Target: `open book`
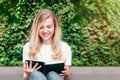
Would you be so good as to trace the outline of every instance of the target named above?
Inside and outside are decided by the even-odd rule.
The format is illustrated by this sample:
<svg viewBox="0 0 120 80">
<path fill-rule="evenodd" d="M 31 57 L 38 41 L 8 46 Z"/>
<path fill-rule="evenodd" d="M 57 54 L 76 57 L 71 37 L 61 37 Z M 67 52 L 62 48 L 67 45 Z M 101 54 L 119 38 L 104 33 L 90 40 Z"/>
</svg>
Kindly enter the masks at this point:
<svg viewBox="0 0 120 80">
<path fill-rule="evenodd" d="M 39 61 L 30 60 L 26 60 L 28 63 L 29 66 L 30 62 L 31 61 L 32 61 L 32 67 L 37 63 L 38 63 L 37 67 L 40 66 L 41 66 L 41 68 L 37 70 L 40 71 L 45 75 L 49 72 L 52 71 L 54 71 L 58 73 L 59 75 L 63 69 L 64 71 L 64 61 L 50 62 L 45 62 Z"/>
</svg>

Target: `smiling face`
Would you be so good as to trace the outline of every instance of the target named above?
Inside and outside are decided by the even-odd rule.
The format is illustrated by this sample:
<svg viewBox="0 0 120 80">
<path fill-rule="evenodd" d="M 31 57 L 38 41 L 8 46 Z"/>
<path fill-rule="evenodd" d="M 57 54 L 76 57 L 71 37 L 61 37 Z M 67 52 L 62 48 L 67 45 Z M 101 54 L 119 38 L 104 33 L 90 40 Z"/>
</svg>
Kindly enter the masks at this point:
<svg viewBox="0 0 120 80">
<path fill-rule="evenodd" d="M 42 43 L 45 44 L 50 44 L 52 40 L 52 38 L 54 34 L 54 23 L 52 18 L 50 17 L 48 18 L 43 22 L 39 25 L 39 33 L 38 33 L 41 39 L 42 39 Z"/>
</svg>

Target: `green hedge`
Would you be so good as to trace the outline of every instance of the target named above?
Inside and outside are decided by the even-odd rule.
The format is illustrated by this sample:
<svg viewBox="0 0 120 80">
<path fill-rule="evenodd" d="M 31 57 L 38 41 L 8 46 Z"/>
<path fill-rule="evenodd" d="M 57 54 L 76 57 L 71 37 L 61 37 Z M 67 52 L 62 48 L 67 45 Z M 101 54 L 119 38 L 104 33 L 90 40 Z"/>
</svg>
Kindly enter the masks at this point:
<svg viewBox="0 0 120 80">
<path fill-rule="evenodd" d="M 62 27 L 62 33 L 63 31 L 62 39 L 68 43 L 71 47 L 72 51 L 72 64 L 75 66 L 119 66 L 120 64 L 120 34 L 120 29 L 119 31 L 120 23 L 120 12 L 120 5 L 119 7 L 120 0 L 113 0 L 115 1 L 109 0 L 58 0 L 15 0 L 17 1 L 9 0 L 1 0 L 0 3 L 0 65 L 18 66 L 22 65 L 22 52 L 23 46 L 29 39 L 31 24 L 35 15 L 36 15 L 37 11 L 41 9 L 46 8 L 53 10 L 56 14 L 57 15 Z"/>
</svg>

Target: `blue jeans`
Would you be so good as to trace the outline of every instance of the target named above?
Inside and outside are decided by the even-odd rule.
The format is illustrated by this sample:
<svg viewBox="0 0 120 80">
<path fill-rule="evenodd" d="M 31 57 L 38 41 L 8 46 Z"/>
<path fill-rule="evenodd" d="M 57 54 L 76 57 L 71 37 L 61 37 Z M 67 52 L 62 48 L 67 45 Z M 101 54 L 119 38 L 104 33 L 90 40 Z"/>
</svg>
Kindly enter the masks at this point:
<svg viewBox="0 0 120 80">
<path fill-rule="evenodd" d="M 42 73 L 38 71 L 33 71 L 35 72 L 32 72 L 30 76 L 30 80 L 63 80 L 63 79 L 60 75 L 53 71 L 49 72 L 46 76 Z"/>
</svg>

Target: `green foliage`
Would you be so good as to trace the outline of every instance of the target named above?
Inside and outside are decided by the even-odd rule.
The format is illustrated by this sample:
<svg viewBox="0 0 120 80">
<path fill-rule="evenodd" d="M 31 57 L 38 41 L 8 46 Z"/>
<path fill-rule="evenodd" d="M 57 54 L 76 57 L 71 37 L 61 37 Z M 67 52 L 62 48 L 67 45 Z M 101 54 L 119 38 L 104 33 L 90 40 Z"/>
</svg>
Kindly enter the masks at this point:
<svg viewBox="0 0 120 80">
<path fill-rule="evenodd" d="M 82 0 L 78 2 L 80 3 L 75 3 L 77 2 L 73 3 L 76 4 L 76 7 L 75 7 L 78 12 L 81 12 L 86 13 L 85 17 L 79 18 L 80 20 L 84 20 L 89 22 L 86 24 L 88 33 L 87 35 L 89 35 L 89 39 L 86 45 L 85 46 L 81 46 L 79 54 L 80 54 L 79 57 L 74 58 L 73 60 L 73 64 L 75 65 L 98 66 L 118 66 L 120 64 L 120 60 L 118 58 L 120 57 L 119 52 L 120 54 L 120 43 L 119 45 L 120 38 L 119 34 L 120 35 L 118 27 L 120 27 L 120 25 L 119 20 L 120 20 L 118 16 L 119 16 L 119 9 L 118 9 L 120 6 L 118 4 L 120 1 L 118 0 L 114 1 L 110 0 L 109 1 L 97 0 L 98 1 L 91 0 L 93 1 L 89 0 L 85 1 L 86 0 Z M 81 13 L 77 13 L 78 15 L 82 15 Z M 85 22 L 83 21 L 82 21 L 83 23 Z M 79 6 L 80 8 L 77 7 Z M 112 6 L 112 10 L 111 8 Z M 88 20 L 85 20 L 86 19 Z"/>
<path fill-rule="evenodd" d="M 22 65 L 22 52 L 23 46 L 29 39 L 29 37 L 30 33 L 29 33 L 32 21 L 37 12 L 41 9 L 46 8 L 53 10 L 56 14 L 61 24 L 63 35 L 62 34 L 62 39 L 67 42 L 71 46 L 72 52 L 72 64 L 75 66 L 119 66 L 120 64 L 120 35 L 120 28 L 119 30 L 120 24 L 120 13 L 119 15 L 120 9 L 120 5 L 119 7 L 120 0 L 68 0 L 15 0 L 17 1 L 9 0 L 1 0 L 0 3 L 0 65 L 5 65 L 18 66 Z"/>
</svg>

